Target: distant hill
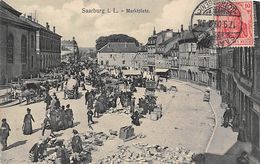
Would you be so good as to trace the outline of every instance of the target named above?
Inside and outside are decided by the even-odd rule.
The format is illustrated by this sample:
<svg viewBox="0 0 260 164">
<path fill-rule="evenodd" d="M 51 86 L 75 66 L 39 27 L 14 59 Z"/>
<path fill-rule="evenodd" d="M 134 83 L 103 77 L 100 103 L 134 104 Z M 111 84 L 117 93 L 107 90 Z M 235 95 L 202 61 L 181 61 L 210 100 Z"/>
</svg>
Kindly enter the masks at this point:
<svg viewBox="0 0 260 164">
<path fill-rule="evenodd" d="M 103 36 L 99 37 L 96 41 L 96 50 L 98 50 L 105 46 L 107 43 L 112 42 L 135 42 L 136 46 L 139 46 L 139 42 L 134 38 L 124 34 L 114 34 L 107 36 Z"/>
</svg>

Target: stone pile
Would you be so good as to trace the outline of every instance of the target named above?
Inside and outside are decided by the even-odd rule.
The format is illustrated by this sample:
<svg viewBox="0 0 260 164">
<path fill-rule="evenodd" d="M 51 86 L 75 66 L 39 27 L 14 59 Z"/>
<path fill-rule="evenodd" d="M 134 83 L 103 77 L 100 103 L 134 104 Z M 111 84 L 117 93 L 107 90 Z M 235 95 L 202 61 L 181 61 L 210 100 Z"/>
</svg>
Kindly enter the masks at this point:
<svg viewBox="0 0 260 164">
<path fill-rule="evenodd" d="M 113 164 L 126 163 L 147 163 L 147 164 L 151 162 L 155 163 L 184 164 L 188 164 L 192 163 L 192 158 L 194 154 L 189 150 L 183 147 L 175 148 L 175 149 L 167 147 L 165 147 L 157 145 L 151 145 L 140 143 L 135 143 L 131 146 L 121 145 L 118 148 L 117 152 L 112 155 L 106 157 L 97 162 L 97 164 L 104 164 L 109 163 Z"/>
<path fill-rule="evenodd" d="M 130 112 L 130 108 L 126 107 L 127 108 L 121 108 L 119 109 L 115 108 L 111 108 L 105 112 L 108 114 L 116 113 L 117 114 L 123 114 L 130 115 L 131 113 Z"/>
</svg>

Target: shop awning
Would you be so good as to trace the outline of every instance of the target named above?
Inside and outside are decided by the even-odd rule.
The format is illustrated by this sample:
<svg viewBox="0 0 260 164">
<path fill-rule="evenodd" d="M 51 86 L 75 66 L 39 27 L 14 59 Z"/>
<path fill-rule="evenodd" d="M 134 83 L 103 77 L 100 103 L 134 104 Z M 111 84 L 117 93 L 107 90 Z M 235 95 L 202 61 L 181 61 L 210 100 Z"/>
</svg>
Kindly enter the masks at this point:
<svg viewBox="0 0 260 164">
<path fill-rule="evenodd" d="M 158 73 L 165 73 L 170 69 L 155 69 L 155 72 Z"/>
<path fill-rule="evenodd" d="M 141 75 L 141 71 L 139 70 L 122 70 L 123 75 Z"/>
</svg>

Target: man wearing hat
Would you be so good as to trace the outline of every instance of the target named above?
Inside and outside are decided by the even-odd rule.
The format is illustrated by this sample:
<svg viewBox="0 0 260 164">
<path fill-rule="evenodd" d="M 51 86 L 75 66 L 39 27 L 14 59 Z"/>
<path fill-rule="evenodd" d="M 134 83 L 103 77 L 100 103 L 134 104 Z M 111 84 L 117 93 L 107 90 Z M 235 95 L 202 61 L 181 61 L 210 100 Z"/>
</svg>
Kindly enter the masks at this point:
<svg viewBox="0 0 260 164">
<path fill-rule="evenodd" d="M 24 118 L 23 126 L 22 130 L 23 128 L 23 134 L 28 135 L 32 134 L 32 121 L 35 122 L 33 117 L 30 112 L 31 112 L 31 109 L 29 108 L 27 108 L 27 113 Z"/>
<path fill-rule="evenodd" d="M 1 142 L 3 149 L 2 147 L 2 151 L 6 150 L 7 146 L 7 140 L 9 135 L 9 131 L 11 131 L 10 127 L 6 120 L 6 118 L 2 119 L 1 131 L 0 135 L 1 133 Z"/>
</svg>

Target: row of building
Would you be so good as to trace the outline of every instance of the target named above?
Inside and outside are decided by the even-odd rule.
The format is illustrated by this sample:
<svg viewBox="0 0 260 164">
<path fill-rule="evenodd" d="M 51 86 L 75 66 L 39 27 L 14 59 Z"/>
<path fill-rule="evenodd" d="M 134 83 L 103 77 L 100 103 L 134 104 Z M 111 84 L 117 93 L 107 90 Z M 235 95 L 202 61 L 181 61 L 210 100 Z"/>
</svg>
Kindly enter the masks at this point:
<svg viewBox="0 0 260 164">
<path fill-rule="evenodd" d="M 46 69 L 46 68 L 58 66 L 60 64 L 61 42 L 61 36 L 55 32 L 55 26 L 51 29 L 47 22 L 45 27 L 38 23 L 38 21 L 34 19 L 30 16 L 27 17 L 3 1 L 0 1 L 0 55 L 0 84 L 4 84 L 18 78 L 24 78 L 36 75 L 42 70 Z"/>
<path fill-rule="evenodd" d="M 98 63 L 105 66 L 110 67 L 120 66 L 121 67 L 129 67 L 136 69 L 146 70 L 155 73 L 164 73 L 168 76 L 182 80 L 205 85 L 220 90 L 223 103 L 230 104 L 233 108 L 235 112 L 235 117 L 237 124 L 233 125 L 233 130 L 239 132 L 239 139 L 252 145 L 252 155 L 260 161 L 260 37 L 260 2 L 254 2 L 254 34 L 255 42 L 254 47 L 226 48 L 208 48 L 198 41 L 191 29 L 185 31 L 182 25 L 179 32 L 174 32 L 169 29 L 158 33 L 154 30 L 152 35 L 148 39 L 147 45 L 141 46 L 136 46 L 135 43 L 109 43 L 99 50 L 97 55 Z M 207 28 L 207 23 L 199 20 L 198 24 L 191 26 L 194 28 Z"/>
<path fill-rule="evenodd" d="M 220 64 L 220 81 L 221 85 L 220 89 L 223 102 L 230 104 L 235 109 L 236 113 L 236 118 L 239 122 L 237 125 L 233 126 L 233 130 L 239 132 L 241 137 L 240 140 L 251 143 L 252 149 L 252 155 L 260 161 L 260 29 L 260 2 L 254 2 L 254 9 L 253 7 L 254 15 L 254 47 L 250 47 L 228 48 L 218 49 Z"/>
<path fill-rule="evenodd" d="M 98 51 L 97 55 L 98 63 L 109 67 L 119 66 L 120 67 L 129 67 L 135 69 L 145 70 L 154 73 L 158 73 L 162 75 L 189 81 L 211 86 L 215 88 L 219 88 L 219 83 L 217 83 L 217 79 L 219 79 L 219 59 L 215 49 L 207 48 L 198 45 L 197 40 L 191 30 L 184 30 L 182 25 L 180 32 L 174 32 L 170 29 L 156 33 L 154 28 L 153 34 L 149 37 L 146 45 L 137 46 L 135 43 L 121 42 L 110 42 Z"/>
</svg>

